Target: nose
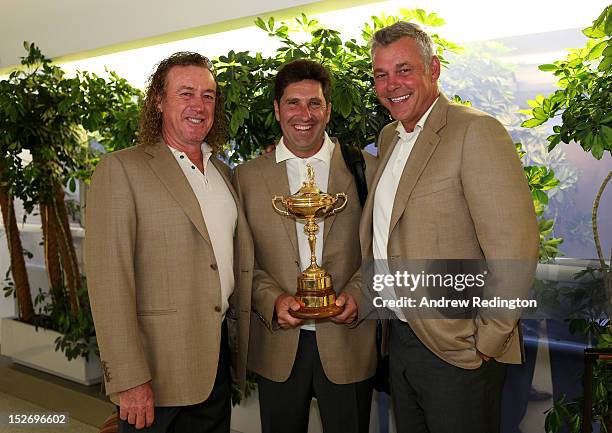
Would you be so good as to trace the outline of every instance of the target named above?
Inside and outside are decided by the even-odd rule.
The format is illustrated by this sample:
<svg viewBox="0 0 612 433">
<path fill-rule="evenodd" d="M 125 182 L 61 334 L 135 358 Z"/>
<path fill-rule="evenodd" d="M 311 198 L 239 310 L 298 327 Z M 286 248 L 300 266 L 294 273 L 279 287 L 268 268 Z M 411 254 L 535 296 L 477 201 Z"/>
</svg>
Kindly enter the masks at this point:
<svg viewBox="0 0 612 433">
<path fill-rule="evenodd" d="M 387 90 L 392 91 L 396 90 L 400 87 L 400 83 L 395 75 L 396 74 L 389 74 L 388 78 L 387 79 Z"/>
<path fill-rule="evenodd" d="M 192 109 L 199 113 L 201 113 L 203 110 L 204 104 L 203 99 L 195 97 L 197 98 L 192 98 L 191 103 L 190 105 Z"/>
<path fill-rule="evenodd" d="M 298 114 L 302 119 L 309 120 L 312 116 L 308 104 L 299 104 L 299 108 Z"/>
</svg>

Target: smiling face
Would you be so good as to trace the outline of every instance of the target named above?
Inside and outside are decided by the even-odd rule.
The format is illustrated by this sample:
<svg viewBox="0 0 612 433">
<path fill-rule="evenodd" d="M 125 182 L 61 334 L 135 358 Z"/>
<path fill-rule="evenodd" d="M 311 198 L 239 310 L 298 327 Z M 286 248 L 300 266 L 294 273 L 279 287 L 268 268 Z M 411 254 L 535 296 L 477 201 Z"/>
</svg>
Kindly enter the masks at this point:
<svg viewBox="0 0 612 433">
<path fill-rule="evenodd" d="M 377 95 L 381 103 L 387 108 L 394 119 L 401 121 L 407 132 L 412 132 L 418 121 L 436 99 L 439 93 L 437 83 L 440 73 L 440 61 L 434 55 L 428 69 L 424 63 L 420 49 L 415 40 L 409 37 L 403 37 L 388 45 L 376 48 L 373 55 L 374 82 Z"/>
<path fill-rule="evenodd" d="M 309 157 L 317 153 L 323 144 L 325 128 L 330 118 L 331 110 L 331 103 L 326 103 L 320 82 L 313 80 L 303 80 L 287 85 L 280 100 L 274 102 L 275 115 L 280 124 L 283 134 L 283 142 L 292 153 L 301 158 Z"/>
<path fill-rule="evenodd" d="M 168 145 L 179 148 L 199 148 L 212 127 L 214 119 L 216 96 L 216 85 L 213 75 L 208 69 L 198 66 L 173 66 L 166 76 L 164 95 L 158 103 L 158 108 L 162 114 L 162 136 Z"/>
</svg>

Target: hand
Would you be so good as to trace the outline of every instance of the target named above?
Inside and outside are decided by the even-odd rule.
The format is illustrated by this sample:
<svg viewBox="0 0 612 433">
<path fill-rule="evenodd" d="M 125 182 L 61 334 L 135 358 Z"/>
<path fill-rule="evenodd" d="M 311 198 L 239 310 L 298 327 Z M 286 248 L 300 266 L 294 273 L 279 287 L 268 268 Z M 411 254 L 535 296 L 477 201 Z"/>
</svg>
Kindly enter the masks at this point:
<svg viewBox="0 0 612 433">
<path fill-rule="evenodd" d="M 338 306 L 345 306 L 343 312 L 336 316 L 330 318 L 330 320 L 336 323 L 343 324 L 347 324 L 351 323 L 357 319 L 358 313 L 358 306 L 353 296 L 343 291 L 337 298 L 335 304 Z"/>
<path fill-rule="evenodd" d="M 487 362 L 492 358 L 484 354 L 477 350 L 477 353 L 482 360 L 483 362 Z"/>
<path fill-rule="evenodd" d="M 284 329 L 301 325 L 303 321 L 290 315 L 289 311 L 298 311 L 301 307 L 301 305 L 296 298 L 287 294 L 280 294 L 275 302 L 275 310 L 279 326 Z"/>
<path fill-rule="evenodd" d="M 266 146 L 264 150 L 263 154 L 269 154 L 275 152 L 276 145 L 275 144 L 271 144 L 267 146 Z"/>
<path fill-rule="evenodd" d="M 120 419 L 128 422 L 130 424 L 135 425 L 136 430 L 151 426 L 154 420 L 154 402 L 153 391 L 150 382 L 148 382 L 119 393 Z"/>
</svg>

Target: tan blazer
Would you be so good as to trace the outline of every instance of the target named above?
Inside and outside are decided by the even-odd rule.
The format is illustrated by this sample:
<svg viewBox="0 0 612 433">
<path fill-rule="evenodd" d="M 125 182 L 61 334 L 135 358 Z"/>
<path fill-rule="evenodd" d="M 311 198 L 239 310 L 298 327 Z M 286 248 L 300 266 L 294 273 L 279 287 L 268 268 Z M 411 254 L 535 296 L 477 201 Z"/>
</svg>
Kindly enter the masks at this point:
<svg viewBox="0 0 612 433">
<path fill-rule="evenodd" d="M 234 175 L 234 184 L 244 208 L 253 235 L 256 263 L 254 272 L 250 346 L 248 360 L 249 369 L 273 381 L 282 382 L 289 378 L 298 347 L 299 329 L 281 329 L 273 322 L 274 302 L 281 293 L 296 294 L 297 275 L 301 274 L 295 221 L 275 212 L 271 203 L 273 195 L 290 195 L 285 162 L 276 164 L 274 152 L 253 159 L 238 167 Z M 322 264 L 332 276 L 335 292 L 348 291 L 359 300 L 361 288 L 359 240 L 358 231 L 361 209 L 353 177 L 343 161 L 340 146 L 336 144 L 331 161 L 327 193 L 344 192 L 348 193 L 348 204 L 342 212 L 325 220 Z M 375 335 L 375 322 L 370 320 L 364 322 L 352 329 L 345 325 L 336 324 L 328 320 L 318 320 L 316 324 L 316 334 L 319 353 L 326 376 L 334 383 L 343 384 L 364 380 L 374 375 L 376 364 Z M 367 163 L 368 173 L 373 173 L 376 160 L 368 154 Z"/>
<path fill-rule="evenodd" d="M 89 295 L 104 372 L 106 389 L 113 402 L 118 403 L 117 393 L 151 380 L 156 406 L 189 405 L 204 401 L 209 395 L 215 382 L 221 335 L 221 293 L 216 261 L 207 229 L 197 200 L 188 182 L 167 146 L 161 142 L 153 146 L 138 146 L 105 155 L 94 173 L 88 195 L 85 254 Z M 242 385 L 246 374 L 246 357 L 248 340 L 253 254 L 251 237 L 242 210 L 238 205 L 238 219 L 235 238 L 235 287 L 227 314 L 234 379 Z M 221 174 L 237 202 L 229 177 L 229 169 L 219 160 L 212 158 L 212 162 Z"/>
<path fill-rule="evenodd" d="M 491 116 L 471 108 L 451 103 L 441 94 L 414 146 L 401 176 L 392 209 L 387 254 L 392 273 L 395 262 L 416 259 L 484 259 L 494 278 L 488 279 L 484 293 L 501 293 L 511 286 L 513 293 L 525 298 L 533 279 L 538 253 L 539 233 L 531 195 L 514 144 L 503 126 Z M 503 362 L 520 364 L 522 357 L 522 344 L 516 316 L 490 314 L 480 310 L 475 320 L 446 318 L 409 320 L 409 324 L 421 341 L 436 355 L 450 363 L 463 368 L 476 368 L 482 363 L 474 348 Z M 379 163 L 364 210 L 360 231 L 364 260 L 372 260 L 372 217 L 375 191 L 383 171 L 398 140 L 396 130 L 397 122 L 392 122 L 383 129 L 378 138 Z"/>
</svg>

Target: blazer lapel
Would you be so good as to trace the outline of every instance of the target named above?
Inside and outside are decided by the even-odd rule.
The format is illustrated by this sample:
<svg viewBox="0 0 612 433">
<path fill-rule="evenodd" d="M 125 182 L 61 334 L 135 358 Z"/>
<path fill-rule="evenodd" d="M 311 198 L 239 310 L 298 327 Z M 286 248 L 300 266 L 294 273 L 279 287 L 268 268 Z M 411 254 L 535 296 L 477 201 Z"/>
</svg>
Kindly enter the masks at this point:
<svg viewBox="0 0 612 433">
<path fill-rule="evenodd" d="M 188 181 L 184 175 L 180 167 L 165 143 L 161 141 L 152 146 L 147 146 L 144 151 L 153 157 L 149 162 L 150 167 L 167 189 L 194 225 L 203 238 L 207 242 L 212 246 L 199 203 Z"/>
<path fill-rule="evenodd" d="M 330 164 L 328 179 L 328 187 L 326 192 L 333 195 L 339 192 L 347 193 L 352 179 L 353 177 L 347 167 L 341 152 L 340 143 L 335 139 L 333 139 L 335 144 Z M 336 214 L 324 219 L 324 228 L 323 239 L 324 245 L 332 225 L 336 218 Z M 358 200 L 358 197 L 348 197 L 348 200 Z"/>
<path fill-rule="evenodd" d="M 262 174 L 269 192 L 270 206 L 272 206 L 271 200 L 275 196 L 281 196 L 285 197 L 291 195 L 289 187 L 286 166 L 286 162 L 276 163 L 275 156 L 275 152 L 270 152 L 263 157 L 266 158 L 266 167 Z M 286 231 L 288 237 L 297 257 L 299 257 L 299 253 L 296 230 L 295 219 L 293 218 L 281 215 L 275 212 Z M 269 224 L 275 224 L 276 222 L 270 220 Z"/>
<path fill-rule="evenodd" d="M 408 201 L 417 182 L 441 139 L 437 133 L 446 124 L 446 114 L 449 103 L 447 99 L 441 94 L 435 106 L 432 110 L 420 134 L 416 141 L 404 168 L 398 186 L 393 206 L 390 223 L 389 234 L 390 235 L 404 212 Z"/>
</svg>

